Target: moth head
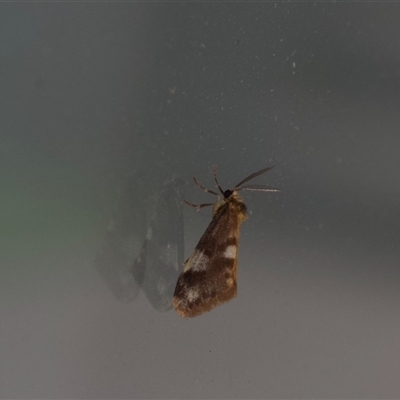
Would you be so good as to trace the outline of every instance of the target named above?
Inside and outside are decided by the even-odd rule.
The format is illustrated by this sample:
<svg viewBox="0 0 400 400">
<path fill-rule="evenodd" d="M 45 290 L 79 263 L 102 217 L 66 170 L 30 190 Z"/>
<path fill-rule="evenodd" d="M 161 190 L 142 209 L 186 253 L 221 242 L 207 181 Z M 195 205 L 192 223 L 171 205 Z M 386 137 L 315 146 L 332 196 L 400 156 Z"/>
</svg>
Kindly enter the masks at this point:
<svg viewBox="0 0 400 400">
<path fill-rule="evenodd" d="M 234 192 L 235 191 L 228 189 L 230 190 L 225 190 L 223 193 L 224 198 L 226 199 L 230 197 Z"/>
</svg>

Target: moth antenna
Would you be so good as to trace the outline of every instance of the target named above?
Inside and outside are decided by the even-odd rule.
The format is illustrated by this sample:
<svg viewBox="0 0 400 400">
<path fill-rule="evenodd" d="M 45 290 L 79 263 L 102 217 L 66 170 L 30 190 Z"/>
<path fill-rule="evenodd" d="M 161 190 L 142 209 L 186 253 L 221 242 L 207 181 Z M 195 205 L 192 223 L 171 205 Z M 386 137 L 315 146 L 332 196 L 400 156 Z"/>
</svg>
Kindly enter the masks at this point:
<svg viewBox="0 0 400 400">
<path fill-rule="evenodd" d="M 195 177 L 193 178 L 196 185 L 200 188 L 207 193 L 210 193 L 218 196 L 218 193 L 215 192 L 202 186 L 197 180 Z"/>
<path fill-rule="evenodd" d="M 224 192 L 217 179 L 217 167 L 215 164 L 213 168 L 213 173 L 215 181 L 219 190 L 220 190 L 221 194 L 224 195 Z"/>
<path fill-rule="evenodd" d="M 255 191 L 274 192 L 281 192 L 281 189 L 265 185 L 260 185 L 254 184 L 256 185 L 246 185 L 241 187 L 237 189 L 234 189 L 237 191 L 242 190 Z"/>
<path fill-rule="evenodd" d="M 209 206 L 214 206 L 214 203 L 205 203 L 197 205 L 190 202 L 186 200 L 184 200 L 185 203 L 190 206 L 194 208 L 196 208 L 196 209 L 198 212 L 201 208 Z"/>
<path fill-rule="evenodd" d="M 270 166 L 252 174 L 247 177 L 237 184 L 234 188 L 234 190 L 238 190 L 240 187 L 240 186 L 254 178 L 274 168 L 274 166 Z"/>
</svg>

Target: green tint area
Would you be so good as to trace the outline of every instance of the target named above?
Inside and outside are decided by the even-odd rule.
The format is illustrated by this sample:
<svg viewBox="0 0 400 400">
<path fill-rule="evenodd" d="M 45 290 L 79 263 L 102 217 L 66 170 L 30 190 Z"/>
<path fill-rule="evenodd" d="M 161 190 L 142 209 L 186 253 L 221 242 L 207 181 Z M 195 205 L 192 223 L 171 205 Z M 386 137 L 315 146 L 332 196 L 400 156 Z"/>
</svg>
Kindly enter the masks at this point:
<svg viewBox="0 0 400 400">
<path fill-rule="evenodd" d="M 0 259 L 7 260 L 28 257 L 34 253 L 42 252 L 47 249 L 66 245 L 70 242 L 88 234 L 99 217 L 97 202 L 98 195 L 95 185 L 78 169 L 70 164 L 50 154 L 30 149 L 14 149 L 13 154 L 2 154 L 0 166 Z"/>
</svg>

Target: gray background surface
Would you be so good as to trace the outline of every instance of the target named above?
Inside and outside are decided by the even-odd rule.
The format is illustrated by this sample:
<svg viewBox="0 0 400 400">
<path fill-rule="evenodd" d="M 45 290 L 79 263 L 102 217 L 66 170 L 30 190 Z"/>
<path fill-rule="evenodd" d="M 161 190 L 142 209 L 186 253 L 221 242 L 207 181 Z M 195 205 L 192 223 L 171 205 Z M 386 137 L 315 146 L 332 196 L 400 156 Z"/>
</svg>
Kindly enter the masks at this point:
<svg viewBox="0 0 400 400">
<path fill-rule="evenodd" d="M 249 3 L 86 3 L 0 4 L 0 263 L 0 397 L 5 398 L 330 398 L 400 398 L 400 326 L 399 309 L 400 262 L 399 107 L 400 59 L 399 4 Z M 134 194 L 157 191 L 166 177 L 176 176 L 188 183 L 186 197 L 194 202 L 210 201 L 210 197 L 192 186 L 191 177 L 195 174 L 204 185 L 213 187 L 210 167 L 217 162 L 222 186 L 230 187 L 252 172 L 275 163 L 275 169 L 256 181 L 282 188 L 282 194 L 242 193 L 252 215 L 242 228 L 239 259 L 238 298 L 206 315 L 190 320 L 181 319 L 174 311 L 162 313 L 153 308 L 138 287 L 130 303 L 117 301 L 95 268 L 94 261 L 118 201 L 117 192 L 129 175 L 143 169 L 147 174 Z M 185 253 L 188 257 L 210 220 L 209 210 L 199 213 L 185 207 Z"/>
</svg>

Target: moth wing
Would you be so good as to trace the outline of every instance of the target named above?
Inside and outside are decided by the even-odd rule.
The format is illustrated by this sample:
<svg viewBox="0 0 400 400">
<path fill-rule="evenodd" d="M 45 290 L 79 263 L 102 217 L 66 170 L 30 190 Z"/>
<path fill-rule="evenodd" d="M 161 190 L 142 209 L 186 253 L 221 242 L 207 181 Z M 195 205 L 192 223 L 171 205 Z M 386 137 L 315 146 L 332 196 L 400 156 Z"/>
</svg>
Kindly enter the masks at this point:
<svg viewBox="0 0 400 400">
<path fill-rule="evenodd" d="M 246 207 L 238 196 L 226 200 L 220 207 L 197 245 L 193 253 L 184 264 L 184 270 L 180 276 L 176 285 L 173 301 L 174 308 L 182 317 L 193 317 L 208 311 L 221 304 L 235 297 L 237 293 L 237 256 L 240 224 L 246 218 Z"/>
</svg>

